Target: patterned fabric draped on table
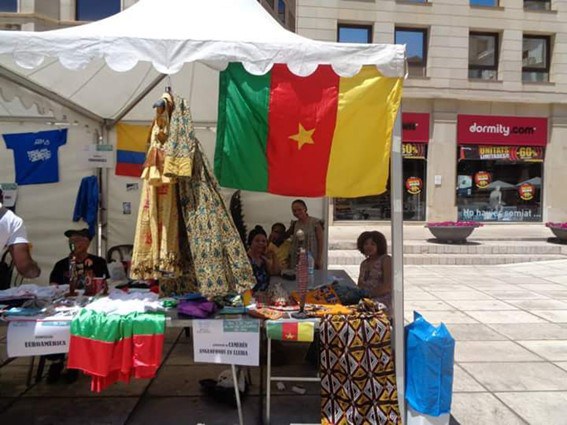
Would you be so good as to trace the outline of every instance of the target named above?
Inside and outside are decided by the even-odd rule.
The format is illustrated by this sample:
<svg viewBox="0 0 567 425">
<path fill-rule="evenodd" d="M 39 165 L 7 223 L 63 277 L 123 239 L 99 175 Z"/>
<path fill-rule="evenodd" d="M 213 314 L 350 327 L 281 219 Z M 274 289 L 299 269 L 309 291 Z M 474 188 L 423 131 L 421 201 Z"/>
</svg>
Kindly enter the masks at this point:
<svg viewBox="0 0 567 425">
<path fill-rule="evenodd" d="M 349 315 L 328 315 L 323 318 L 320 325 L 321 355 L 320 371 L 321 375 L 321 423 L 325 425 L 387 425 L 397 425 L 401 424 L 398 402 L 393 352 L 391 346 L 390 323 L 385 313 L 368 299 L 360 302 L 357 313 Z"/>
<path fill-rule="evenodd" d="M 175 197 L 175 206 L 171 208 L 166 228 L 172 227 L 178 229 L 175 236 L 175 246 L 168 245 L 170 250 L 158 250 L 144 241 L 170 235 L 163 232 L 159 226 L 148 226 L 145 221 L 162 223 L 162 217 L 152 215 L 156 208 L 148 209 L 143 198 L 138 220 L 132 267 L 135 272 L 134 276 L 140 278 L 160 278 L 160 292 L 165 295 L 176 293 L 198 292 L 207 297 L 222 295 L 232 291 L 242 292 L 252 287 L 255 281 L 245 249 L 223 200 L 216 180 L 212 173 L 195 134 L 188 104 L 183 98 L 175 97 L 175 106 L 168 124 L 167 140 L 163 145 L 162 176 L 173 184 L 168 185 Z M 171 268 L 159 268 L 163 264 L 170 265 L 171 261 L 162 261 L 163 258 L 176 259 Z"/>
</svg>

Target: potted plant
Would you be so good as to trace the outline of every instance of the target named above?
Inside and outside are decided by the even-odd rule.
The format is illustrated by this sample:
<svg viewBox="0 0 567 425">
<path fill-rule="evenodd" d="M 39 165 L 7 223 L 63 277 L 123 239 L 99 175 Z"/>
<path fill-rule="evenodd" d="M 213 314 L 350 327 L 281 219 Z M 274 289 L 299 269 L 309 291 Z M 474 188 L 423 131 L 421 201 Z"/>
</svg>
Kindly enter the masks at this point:
<svg viewBox="0 0 567 425">
<path fill-rule="evenodd" d="M 455 222 L 451 221 L 447 221 L 443 222 L 429 222 L 425 225 L 437 240 L 442 243 L 466 243 L 466 239 L 472 233 L 475 228 L 483 226 L 483 224 L 481 223 L 470 221 L 459 221 Z"/>
<path fill-rule="evenodd" d="M 567 222 L 558 223 L 548 222 L 544 225 L 549 228 L 560 241 L 567 241 Z"/>
</svg>

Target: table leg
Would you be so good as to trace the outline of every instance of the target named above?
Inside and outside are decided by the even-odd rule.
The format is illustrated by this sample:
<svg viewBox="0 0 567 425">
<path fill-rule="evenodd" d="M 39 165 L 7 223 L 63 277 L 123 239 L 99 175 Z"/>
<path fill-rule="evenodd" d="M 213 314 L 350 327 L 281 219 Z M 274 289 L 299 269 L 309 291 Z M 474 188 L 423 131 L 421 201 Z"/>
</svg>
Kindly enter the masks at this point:
<svg viewBox="0 0 567 425">
<path fill-rule="evenodd" d="M 30 364 L 27 376 L 26 385 L 28 387 L 32 386 L 31 385 L 32 378 L 35 360 L 35 358 L 36 357 L 32 356 L 30 362 Z"/>
<path fill-rule="evenodd" d="M 235 393 L 237 406 L 238 410 L 239 420 L 240 425 L 244 425 L 242 407 L 241 403 L 239 390 L 238 379 L 236 369 L 236 367 L 233 363 L 231 366 Z"/>
</svg>

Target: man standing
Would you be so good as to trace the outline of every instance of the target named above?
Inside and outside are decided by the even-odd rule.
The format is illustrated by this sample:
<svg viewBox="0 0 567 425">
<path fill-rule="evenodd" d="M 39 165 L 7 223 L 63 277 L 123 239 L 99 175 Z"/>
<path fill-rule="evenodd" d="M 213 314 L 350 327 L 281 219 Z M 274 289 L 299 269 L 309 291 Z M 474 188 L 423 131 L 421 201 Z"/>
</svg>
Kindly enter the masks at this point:
<svg viewBox="0 0 567 425">
<path fill-rule="evenodd" d="M 37 263 L 32 258 L 30 252 L 30 248 L 25 227 L 22 219 L 11 211 L 2 206 L 3 198 L 3 193 L 0 189 L 0 250 L 7 246 L 17 271 L 25 278 L 35 278 L 39 276 L 41 271 Z"/>
</svg>

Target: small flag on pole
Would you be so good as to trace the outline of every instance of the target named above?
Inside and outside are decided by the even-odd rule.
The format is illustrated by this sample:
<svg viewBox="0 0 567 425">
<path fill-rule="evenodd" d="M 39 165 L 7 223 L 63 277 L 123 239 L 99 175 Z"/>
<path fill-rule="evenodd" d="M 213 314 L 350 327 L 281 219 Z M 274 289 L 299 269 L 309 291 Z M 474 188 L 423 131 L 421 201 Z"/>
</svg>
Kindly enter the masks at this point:
<svg viewBox="0 0 567 425">
<path fill-rule="evenodd" d="M 270 339 L 286 341 L 312 342 L 314 338 L 314 322 L 310 321 L 300 321 L 302 322 L 295 321 L 291 322 L 279 321 L 266 321 L 266 327 L 267 335 Z"/>
</svg>

